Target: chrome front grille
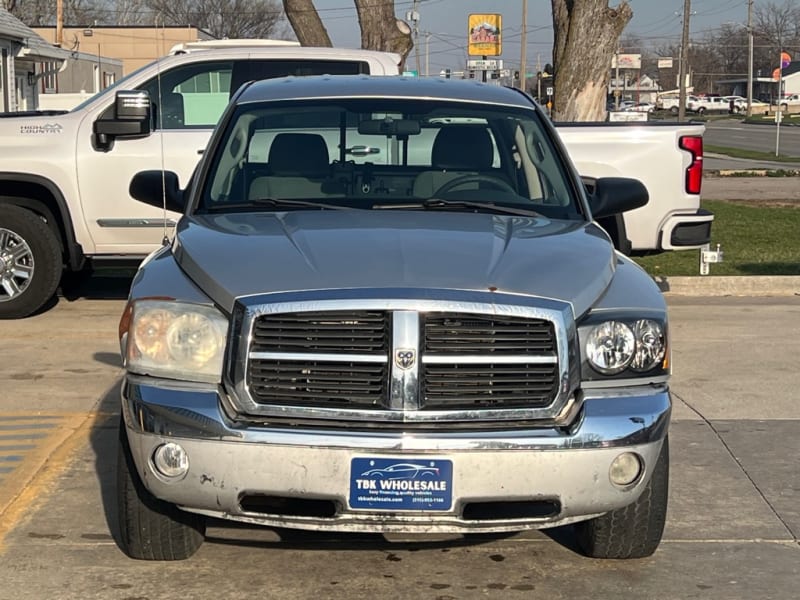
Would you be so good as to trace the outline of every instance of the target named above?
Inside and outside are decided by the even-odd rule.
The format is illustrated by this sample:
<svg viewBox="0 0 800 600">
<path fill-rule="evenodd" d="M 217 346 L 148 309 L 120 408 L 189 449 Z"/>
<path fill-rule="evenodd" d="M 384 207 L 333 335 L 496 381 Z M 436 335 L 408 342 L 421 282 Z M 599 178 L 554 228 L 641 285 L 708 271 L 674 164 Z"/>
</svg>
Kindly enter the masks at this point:
<svg viewBox="0 0 800 600">
<path fill-rule="evenodd" d="M 568 307 L 552 301 L 536 300 L 549 306 L 526 306 L 409 299 L 391 300 L 354 299 L 257 304 L 243 311 L 238 345 L 241 359 L 233 362 L 234 403 L 243 413 L 278 417 L 383 422 L 438 422 L 553 418 L 564 405 L 570 390 L 569 341 L 575 332 Z"/>
</svg>

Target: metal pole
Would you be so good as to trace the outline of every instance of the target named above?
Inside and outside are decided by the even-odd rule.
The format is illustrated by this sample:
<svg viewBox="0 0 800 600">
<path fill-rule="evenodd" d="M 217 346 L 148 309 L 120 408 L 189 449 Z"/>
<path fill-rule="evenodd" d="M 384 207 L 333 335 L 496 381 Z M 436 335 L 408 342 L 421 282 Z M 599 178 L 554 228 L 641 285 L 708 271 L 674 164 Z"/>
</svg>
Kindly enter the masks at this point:
<svg viewBox="0 0 800 600">
<path fill-rule="evenodd" d="M 416 65 L 417 76 L 419 76 L 421 69 L 420 65 L 419 40 L 418 14 L 417 10 L 417 6 L 418 0 L 414 0 L 412 9 L 414 16 L 413 21 L 414 27 L 413 31 L 414 39 L 415 59 Z"/>
<path fill-rule="evenodd" d="M 685 120 L 686 108 L 686 79 L 689 32 L 689 21 L 691 10 L 691 0 L 684 0 L 683 23 L 682 37 L 680 53 L 679 76 L 679 95 L 678 122 Z"/>
<path fill-rule="evenodd" d="M 753 39 L 752 16 L 753 0 L 748 0 L 748 22 L 747 26 L 748 34 L 748 63 L 747 86 L 747 105 L 746 114 L 748 118 L 752 115 L 753 85 Z"/>
<path fill-rule="evenodd" d="M 615 105 L 615 111 L 619 111 L 620 102 L 619 79 L 619 46 L 617 47 L 616 56 L 615 83 L 614 87 Z"/>
<path fill-rule="evenodd" d="M 425 37 L 426 41 L 425 56 L 425 76 L 428 77 L 429 75 L 429 67 L 430 45 L 430 41 L 431 33 L 426 31 Z"/>
<path fill-rule="evenodd" d="M 527 37 L 527 14 L 528 4 L 527 0 L 523 0 L 522 9 L 522 20 L 521 43 L 520 74 L 519 88 L 524 92 L 526 91 L 526 59 Z"/>
<path fill-rule="evenodd" d="M 779 37 L 778 50 L 779 57 L 778 64 L 778 94 L 776 110 L 776 136 L 775 155 L 779 156 L 780 129 L 780 125 L 782 121 L 783 114 L 782 113 L 781 102 L 783 97 L 782 84 L 782 43 Z"/>
</svg>

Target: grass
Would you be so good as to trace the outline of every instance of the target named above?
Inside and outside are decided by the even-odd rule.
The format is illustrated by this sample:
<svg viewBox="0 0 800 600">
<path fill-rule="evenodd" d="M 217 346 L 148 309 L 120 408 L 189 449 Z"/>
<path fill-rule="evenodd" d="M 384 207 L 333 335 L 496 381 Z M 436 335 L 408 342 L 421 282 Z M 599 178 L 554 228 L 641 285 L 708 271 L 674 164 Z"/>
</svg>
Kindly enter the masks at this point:
<svg viewBox="0 0 800 600">
<path fill-rule="evenodd" d="M 716 215 L 712 228 L 712 241 L 714 245 L 719 243 L 724 253 L 724 262 L 710 265 L 711 275 L 800 275 L 800 205 L 779 205 L 767 203 L 747 203 L 709 200 L 702 202 L 702 206 Z M 634 258 L 650 274 L 656 276 L 684 276 L 699 275 L 699 252 L 695 250 L 665 253 Z"/>
<path fill-rule="evenodd" d="M 774 153 L 749 150 L 741 148 L 737 148 L 704 144 L 704 153 L 711 153 L 720 154 L 731 157 L 749 159 L 761 161 L 782 162 L 800 162 L 800 157 L 796 157 L 780 154 L 776 157 Z"/>
</svg>

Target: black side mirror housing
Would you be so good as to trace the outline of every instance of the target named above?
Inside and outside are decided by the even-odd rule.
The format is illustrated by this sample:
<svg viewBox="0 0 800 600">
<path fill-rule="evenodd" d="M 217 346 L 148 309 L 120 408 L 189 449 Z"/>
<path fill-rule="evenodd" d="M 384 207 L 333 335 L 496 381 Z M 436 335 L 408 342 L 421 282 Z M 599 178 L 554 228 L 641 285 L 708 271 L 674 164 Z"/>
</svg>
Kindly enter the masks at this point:
<svg viewBox="0 0 800 600">
<path fill-rule="evenodd" d="M 146 204 L 159 208 L 165 207 L 167 210 L 180 213 L 184 211 L 185 205 L 183 192 L 179 187 L 178 175 L 171 171 L 149 170 L 136 173 L 132 178 L 129 188 L 129 194 L 135 199 Z"/>
<path fill-rule="evenodd" d="M 120 138 L 132 138 L 145 137 L 151 133 L 151 104 L 149 92 L 142 90 L 134 91 L 118 91 L 115 96 L 115 100 L 113 118 L 100 118 L 94 122 L 93 129 L 96 147 L 108 151 L 112 146 L 115 139 Z"/>
<path fill-rule="evenodd" d="M 645 186 L 638 179 L 614 177 L 605 177 L 596 179 L 584 179 L 584 183 L 589 193 L 589 199 L 593 217 L 595 219 L 611 216 L 638 208 L 647 204 L 649 200 L 649 195 Z"/>
</svg>

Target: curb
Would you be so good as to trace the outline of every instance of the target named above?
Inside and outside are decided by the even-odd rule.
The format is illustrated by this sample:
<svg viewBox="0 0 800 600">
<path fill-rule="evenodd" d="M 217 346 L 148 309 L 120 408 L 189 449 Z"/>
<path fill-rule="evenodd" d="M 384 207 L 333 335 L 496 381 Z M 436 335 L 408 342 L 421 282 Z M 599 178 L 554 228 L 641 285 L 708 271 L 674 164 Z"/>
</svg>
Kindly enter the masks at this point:
<svg viewBox="0 0 800 600">
<path fill-rule="evenodd" d="M 653 278 L 659 288 L 665 295 L 696 296 L 800 296 L 800 276 L 710 276 L 685 276 L 675 277 L 657 276 Z"/>
</svg>

